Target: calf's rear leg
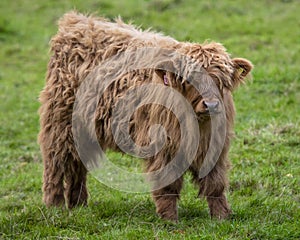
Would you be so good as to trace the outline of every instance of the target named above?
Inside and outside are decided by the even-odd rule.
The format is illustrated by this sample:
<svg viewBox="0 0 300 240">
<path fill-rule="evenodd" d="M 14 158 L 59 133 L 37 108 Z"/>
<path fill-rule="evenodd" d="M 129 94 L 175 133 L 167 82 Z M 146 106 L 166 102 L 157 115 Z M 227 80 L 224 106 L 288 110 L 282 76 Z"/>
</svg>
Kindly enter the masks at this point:
<svg viewBox="0 0 300 240">
<path fill-rule="evenodd" d="M 87 171 L 85 167 L 80 160 L 75 158 L 70 154 L 69 158 L 65 165 L 65 169 L 64 188 L 64 192 L 65 198 L 67 205 L 68 208 L 72 208 L 76 206 L 81 205 L 86 206 L 87 204 L 88 194 L 86 185 Z"/>
<path fill-rule="evenodd" d="M 64 196 L 63 175 L 63 169 L 58 165 L 56 163 L 54 159 L 54 154 L 51 154 L 51 152 L 44 151 L 42 150 L 43 157 L 44 163 L 43 184 L 43 201 L 47 207 L 54 206 L 64 206 L 65 202 Z"/>
</svg>

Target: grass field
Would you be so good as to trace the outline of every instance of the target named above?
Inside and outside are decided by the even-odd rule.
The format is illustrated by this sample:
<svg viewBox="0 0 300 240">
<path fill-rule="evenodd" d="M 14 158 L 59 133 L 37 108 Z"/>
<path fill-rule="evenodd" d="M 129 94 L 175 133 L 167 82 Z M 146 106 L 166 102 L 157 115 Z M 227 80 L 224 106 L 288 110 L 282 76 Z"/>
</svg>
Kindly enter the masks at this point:
<svg viewBox="0 0 300 240">
<path fill-rule="evenodd" d="M 300 78 L 300 2 L 296 0 L 253 0 L 219 0 L 215 1 L 179 0 L 118 1 L 114 0 L 57 1 L 19 0 L 14 1 L 2 0 L 0 4 L 0 239 L 206 239 L 300 239 Z M 125 20 L 131 20 L 145 28 L 151 27 L 183 41 L 203 42 L 208 39 L 222 42 L 233 56 L 246 57 L 254 63 L 253 81 L 239 89 L 234 95 L 237 110 L 236 127 L 236 135 L 230 154 L 233 166 L 230 175 L 231 186 L 228 194 L 234 213 L 232 219 L 220 222 L 209 218 L 208 209 L 204 201 L 197 199 L 197 192 L 190 183 L 186 182 L 179 208 L 179 224 L 173 224 L 156 218 L 154 205 L 149 194 L 128 194 L 108 188 L 89 176 L 89 187 L 90 199 L 88 208 L 78 208 L 71 211 L 56 209 L 46 209 L 41 201 L 42 161 L 36 139 L 39 128 L 39 123 L 37 111 L 39 106 L 38 95 L 44 84 L 44 79 L 49 52 L 48 42 L 57 29 L 56 21 L 64 12 L 74 9 L 87 13 L 95 13 L 111 18 L 121 14 Z M 118 154 L 110 153 L 111 158 L 119 158 Z"/>
</svg>

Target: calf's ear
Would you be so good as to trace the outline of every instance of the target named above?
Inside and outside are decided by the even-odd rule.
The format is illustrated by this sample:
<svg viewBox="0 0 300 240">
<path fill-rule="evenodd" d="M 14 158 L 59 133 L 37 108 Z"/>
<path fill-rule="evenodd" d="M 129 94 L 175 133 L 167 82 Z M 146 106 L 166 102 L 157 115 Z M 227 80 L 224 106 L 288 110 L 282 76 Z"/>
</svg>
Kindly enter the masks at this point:
<svg viewBox="0 0 300 240">
<path fill-rule="evenodd" d="M 158 62 L 155 67 L 155 72 L 161 77 L 163 77 L 164 73 L 165 75 L 167 71 L 172 72 L 176 71 L 175 70 L 173 62 L 170 60 L 166 60 L 164 61 Z"/>
<path fill-rule="evenodd" d="M 153 77 L 155 77 L 154 82 L 162 82 L 166 85 L 172 84 L 171 83 L 171 77 L 181 72 L 180 66 L 181 68 L 180 58 L 179 60 L 177 56 L 166 59 L 162 59 L 162 60 L 156 63 L 154 68 L 156 75 Z"/>
<path fill-rule="evenodd" d="M 244 83 L 246 77 L 250 75 L 251 70 L 253 69 L 253 65 L 249 60 L 242 58 L 234 58 L 232 60 L 234 67 L 233 83 L 233 87 L 236 88 L 240 83 Z"/>
<path fill-rule="evenodd" d="M 156 83 L 164 83 L 165 85 L 169 85 L 169 83 L 166 77 L 167 75 L 168 70 L 171 69 L 172 71 L 173 67 L 172 62 L 170 61 L 161 61 L 163 62 L 159 62 L 155 67 L 154 71 L 156 74 L 152 77 L 154 77 L 153 81 Z"/>
</svg>

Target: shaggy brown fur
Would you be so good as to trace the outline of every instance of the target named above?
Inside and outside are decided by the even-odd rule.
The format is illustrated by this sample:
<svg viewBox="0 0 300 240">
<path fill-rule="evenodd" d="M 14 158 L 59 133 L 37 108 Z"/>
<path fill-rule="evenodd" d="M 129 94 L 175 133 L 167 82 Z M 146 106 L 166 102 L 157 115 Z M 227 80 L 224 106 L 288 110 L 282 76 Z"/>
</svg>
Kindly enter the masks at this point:
<svg viewBox="0 0 300 240">
<path fill-rule="evenodd" d="M 130 88 L 145 83 L 151 83 L 164 84 L 164 75 L 168 76 L 169 86 L 179 91 L 192 105 L 199 119 L 199 126 L 201 133 L 197 156 L 189 168 L 193 176 L 193 180 L 199 188 L 199 196 L 206 196 L 211 215 L 220 219 L 225 218 L 231 213 L 224 193 L 228 185 L 226 173 L 229 166 L 228 154 L 235 113 L 231 92 L 240 84 L 252 69 L 251 63 L 244 59 L 238 58 L 232 59 L 221 44 L 215 43 L 198 44 L 178 41 L 154 32 L 140 30 L 131 25 L 127 25 L 119 19 L 112 23 L 104 19 L 84 16 L 74 12 L 66 13 L 59 23 L 59 31 L 52 39 L 51 44 L 52 56 L 48 65 L 48 69 L 46 85 L 40 96 L 41 105 L 40 112 L 40 121 L 41 127 L 39 138 L 44 164 L 43 189 L 43 200 L 47 206 L 60 206 L 65 204 L 70 208 L 79 205 L 87 205 L 86 170 L 80 159 L 76 150 L 72 133 L 72 113 L 76 92 L 81 83 L 90 72 L 108 58 L 126 50 L 132 50 L 143 47 L 157 47 L 171 50 L 191 57 L 206 70 L 216 83 L 223 99 L 226 115 L 226 139 L 222 152 L 213 170 L 205 177 L 199 179 L 199 171 L 209 144 L 210 134 L 210 118 L 205 116 L 208 101 L 216 97 L 208 89 L 205 96 L 201 96 L 193 86 L 186 81 L 178 80 L 178 76 L 161 70 L 146 69 L 127 73 L 115 81 L 104 94 L 98 104 L 95 118 L 97 136 L 102 149 L 111 148 L 119 151 L 111 132 L 111 111 L 120 97 Z M 143 146 L 149 145 L 148 132 L 149 127 L 153 124 L 162 123 L 170 137 L 161 151 L 147 160 L 147 171 L 159 170 L 171 160 L 175 153 L 181 138 L 178 121 L 174 115 L 161 106 L 153 105 L 138 110 L 131 119 L 130 134 L 137 144 Z M 177 203 L 184 178 L 180 176 L 173 184 L 152 192 L 158 214 L 164 219 L 177 220 Z"/>
</svg>

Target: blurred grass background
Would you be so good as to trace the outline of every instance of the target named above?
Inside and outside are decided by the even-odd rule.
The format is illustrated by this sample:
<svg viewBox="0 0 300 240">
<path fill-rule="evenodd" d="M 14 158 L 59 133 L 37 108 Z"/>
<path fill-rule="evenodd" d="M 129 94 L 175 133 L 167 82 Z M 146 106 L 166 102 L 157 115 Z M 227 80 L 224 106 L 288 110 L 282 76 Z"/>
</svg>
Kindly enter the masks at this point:
<svg viewBox="0 0 300 240">
<path fill-rule="evenodd" d="M 138 239 L 300 239 L 300 165 L 299 161 L 300 149 L 299 105 L 300 101 L 300 17 L 300 2 L 296 0 L 263 0 L 259 1 L 233 0 L 216 1 L 178 0 L 119 1 L 115 0 L 58 1 L 18 0 L 14 1 L 2 0 L 0 4 L 0 239 Z M 253 81 L 240 88 L 234 95 L 237 110 L 236 135 L 230 154 L 233 166 L 230 176 L 231 186 L 229 193 L 229 199 L 234 212 L 232 219 L 221 222 L 210 220 L 206 203 L 196 198 L 197 192 L 190 183 L 186 182 L 179 208 L 180 222 L 176 225 L 162 221 L 155 216 L 155 209 L 149 194 L 132 194 L 124 193 L 105 187 L 89 176 L 90 202 L 89 207 L 76 209 L 72 211 L 57 209 L 46 209 L 41 201 L 42 163 L 36 139 L 39 130 L 38 113 L 38 94 L 43 87 L 49 52 L 49 40 L 57 31 L 57 21 L 65 12 L 74 9 L 86 13 L 92 13 L 112 19 L 120 14 L 125 21 L 131 21 L 145 29 L 150 27 L 182 41 L 202 42 L 212 40 L 223 43 L 233 57 L 246 57 L 254 63 Z M 121 156 L 110 151 L 109 156 L 113 159 L 117 159 Z"/>
</svg>

